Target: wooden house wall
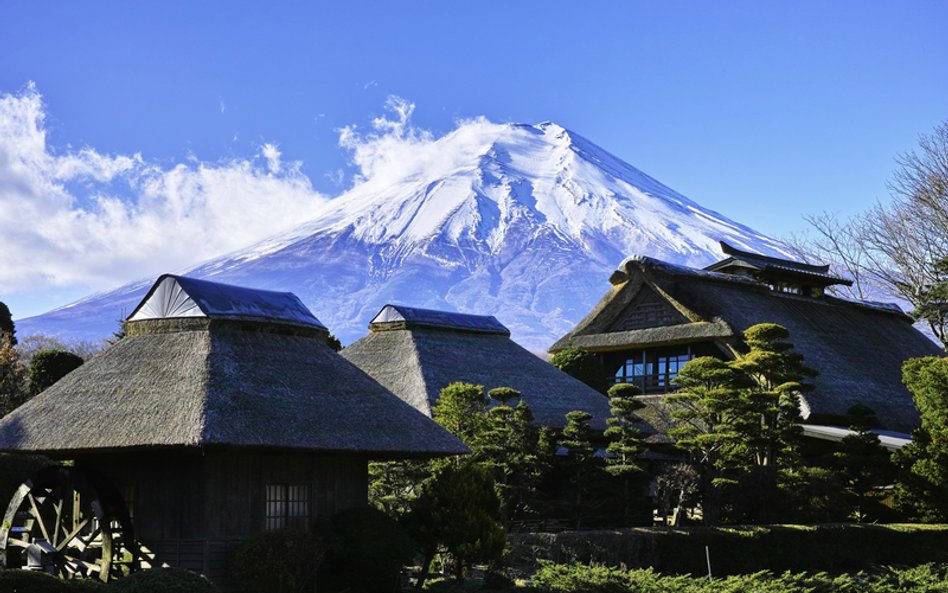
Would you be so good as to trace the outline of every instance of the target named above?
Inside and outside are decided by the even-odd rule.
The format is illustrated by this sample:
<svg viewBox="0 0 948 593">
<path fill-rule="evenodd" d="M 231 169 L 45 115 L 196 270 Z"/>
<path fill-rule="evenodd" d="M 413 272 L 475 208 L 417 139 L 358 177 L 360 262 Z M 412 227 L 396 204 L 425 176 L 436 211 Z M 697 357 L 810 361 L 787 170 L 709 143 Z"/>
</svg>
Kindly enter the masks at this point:
<svg viewBox="0 0 948 593">
<path fill-rule="evenodd" d="M 108 478 L 123 492 L 131 492 L 131 510 L 136 539 L 155 555 L 156 562 L 200 572 L 228 590 L 232 556 L 240 542 L 265 530 L 265 492 L 267 483 L 309 484 L 310 490 L 310 520 L 327 518 L 344 509 L 364 506 L 367 502 L 367 460 L 361 457 L 269 452 L 244 452 L 237 450 L 206 450 L 202 452 L 138 452 L 82 457 L 77 464 L 94 470 Z"/>
</svg>

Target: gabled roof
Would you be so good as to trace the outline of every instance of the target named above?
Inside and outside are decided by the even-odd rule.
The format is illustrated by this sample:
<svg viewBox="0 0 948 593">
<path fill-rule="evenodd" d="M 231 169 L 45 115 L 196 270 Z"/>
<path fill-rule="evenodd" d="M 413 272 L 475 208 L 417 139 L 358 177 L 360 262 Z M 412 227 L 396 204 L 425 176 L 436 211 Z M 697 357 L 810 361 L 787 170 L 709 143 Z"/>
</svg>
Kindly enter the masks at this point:
<svg viewBox="0 0 948 593">
<path fill-rule="evenodd" d="M 721 240 L 720 244 L 722 251 L 730 257 L 708 266 L 704 270 L 716 272 L 745 268 L 766 275 L 781 277 L 797 277 L 824 286 L 838 284 L 853 285 L 851 280 L 840 278 L 829 273 L 829 265 L 816 265 L 792 260 L 773 257 L 740 250 Z"/>
<path fill-rule="evenodd" d="M 258 319 L 273 323 L 286 323 L 326 329 L 323 325 L 303 304 L 297 296 L 289 292 L 280 292 L 236 286 L 187 277 L 166 274 L 159 277 L 141 302 L 128 318 L 129 322 L 154 319 L 201 317 L 223 319 Z"/>
<path fill-rule="evenodd" d="M 397 327 L 377 328 L 374 320 L 369 334 L 343 350 L 341 354 L 409 404 L 429 416 L 442 388 L 455 381 L 484 385 L 485 391 L 497 387 L 511 387 L 521 391 L 524 400 L 531 408 L 538 424 L 561 428 L 565 423 L 565 414 L 576 409 L 588 411 L 593 417 L 591 424 L 598 429 L 604 429 L 609 410 L 606 397 L 531 353 L 511 340 L 506 332 L 460 331 L 456 328 L 411 323 Z"/>
<path fill-rule="evenodd" d="M 403 305 L 387 304 L 380 311 L 370 322 L 369 327 L 374 330 L 399 329 L 405 327 L 432 327 L 464 331 L 510 335 L 509 330 L 494 317 L 409 307 Z"/>
<path fill-rule="evenodd" d="M 307 318 L 292 307 L 278 307 L 274 318 L 261 317 L 260 302 L 218 301 L 204 282 L 193 292 L 194 283 L 177 281 L 194 302 L 207 306 L 207 316 L 135 319 L 126 324 L 127 336 L 0 420 L 0 450 L 40 452 L 61 455 L 92 451 L 155 448 L 234 447 L 352 453 L 378 458 L 423 457 L 462 453 L 467 450 L 456 438 L 397 397 L 327 346 L 327 331 L 320 326 L 299 322 Z M 235 292 L 228 287 L 226 294 L 230 300 L 242 294 L 258 298 L 262 291 Z M 293 297 L 276 303 L 299 302 Z M 285 312 L 293 312 L 288 323 Z"/>
<path fill-rule="evenodd" d="M 787 328 L 796 351 L 803 355 L 805 363 L 821 373 L 811 381 L 817 389 L 806 395 L 806 404 L 814 419 L 843 417 L 851 406 L 862 403 L 873 409 L 885 428 L 906 432 L 918 425 L 918 414 L 910 395 L 901 382 L 901 364 L 910 357 L 944 354 L 939 347 L 912 326 L 912 320 L 898 309 L 826 296 L 816 298 L 776 292 L 748 278 L 683 267 L 644 257 L 632 257 L 623 262 L 611 278 L 612 286 L 592 311 L 572 330 L 552 346 L 554 352 L 569 346 L 581 346 L 594 351 L 619 351 L 668 345 L 701 342 L 717 344 L 722 356 L 732 356 L 744 349 L 741 332 L 757 323 L 777 323 Z M 615 321 L 641 290 L 655 291 L 688 320 L 684 323 L 619 332 Z"/>
</svg>

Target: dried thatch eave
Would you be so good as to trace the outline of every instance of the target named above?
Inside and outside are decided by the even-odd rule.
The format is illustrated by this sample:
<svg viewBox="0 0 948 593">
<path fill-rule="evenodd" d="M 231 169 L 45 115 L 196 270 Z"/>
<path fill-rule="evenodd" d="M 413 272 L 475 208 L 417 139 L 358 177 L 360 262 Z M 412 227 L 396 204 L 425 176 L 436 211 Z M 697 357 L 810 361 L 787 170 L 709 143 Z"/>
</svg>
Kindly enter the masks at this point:
<svg viewBox="0 0 948 593">
<path fill-rule="evenodd" d="M 457 380 L 482 385 L 487 390 L 500 386 L 512 387 L 522 392 L 525 403 L 530 405 L 538 424 L 558 428 L 565 424 L 565 414 L 576 409 L 588 411 L 593 417 L 591 424 L 598 429 L 603 429 L 609 412 L 607 399 L 601 394 L 542 360 L 503 335 L 422 327 L 411 327 L 373 332 L 341 351 L 343 356 L 358 366 L 405 401 L 429 416 L 442 388 Z"/>
<path fill-rule="evenodd" d="M 554 351 L 570 345 L 584 346 L 594 350 L 633 349 L 704 340 L 715 341 L 725 357 L 732 354 L 723 344 L 739 345 L 740 332 L 756 323 L 777 323 L 789 329 L 796 351 L 804 356 L 805 362 L 821 373 L 811 381 L 817 388 L 806 396 L 806 404 L 813 419 L 839 421 L 852 405 L 861 404 L 871 407 L 886 428 L 906 432 L 918 425 L 918 414 L 909 394 L 901 382 L 901 365 L 907 358 L 940 354 L 942 350 L 912 326 L 911 319 L 900 311 L 874 303 L 859 303 L 831 297 L 816 298 L 774 292 L 765 285 L 750 279 L 678 266 L 643 257 L 628 258 L 610 279 L 612 286 L 594 310 L 550 349 Z M 653 290 L 678 310 L 687 312 L 688 323 L 623 332 L 613 331 L 616 318 L 635 297 L 637 292 L 644 289 Z"/>
<path fill-rule="evenodd" d="M 570 335 L 560 339 L 550 349 L 556 351 L 569 347 L 580 347 L 592 351 L 600 351 L 619 350 L 639 347 L 681 344 L 704 340 L 731 339 L 736 334 L 727 323 L 721 320 L 716 320 L 709 322 L 700 322 L 623 331 L 590 334 Z"/>
<path fill-rule="evenodd" d="M 325 331 L 311 327 L 219 319 L 196 318 L 128 322 L 128 336 L 0 421 L 0 450 L 64 453 L 151 448 L 251 447 L 257 449 L 340 452 L 386 458 L 456 454 L 467 451 L 457 439 L 401 401 L 326 345 Z"/>
</svg>

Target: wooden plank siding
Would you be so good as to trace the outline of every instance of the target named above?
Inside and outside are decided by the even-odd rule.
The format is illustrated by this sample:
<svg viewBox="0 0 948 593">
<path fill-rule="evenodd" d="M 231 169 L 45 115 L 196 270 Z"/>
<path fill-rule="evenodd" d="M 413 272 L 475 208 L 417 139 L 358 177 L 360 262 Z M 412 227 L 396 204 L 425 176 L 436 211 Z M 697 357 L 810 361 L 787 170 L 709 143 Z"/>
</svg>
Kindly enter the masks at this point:
<svg viewBox="0 0 948 593">
<path fill-rule="evenodd" d="M 154 553 L 156 562 L 201 572 L 227 590 L 231 589 L 229 574 L 231 558 L 241 542 L 265 530 L 265 493 L 267 484 L 308 484 L 310 496 L 309 522 L 332 517 L 340 510 L 367 505 L 367 459 L 361 456 L 284 452 L 243 451 L 236 449 L 211 449 L 190 452 L 164 451 L 85 455 L 75 463 L 104 475 L 123 492 L 131 491 L 133 522 L 136 539 Z"/>
</svg>

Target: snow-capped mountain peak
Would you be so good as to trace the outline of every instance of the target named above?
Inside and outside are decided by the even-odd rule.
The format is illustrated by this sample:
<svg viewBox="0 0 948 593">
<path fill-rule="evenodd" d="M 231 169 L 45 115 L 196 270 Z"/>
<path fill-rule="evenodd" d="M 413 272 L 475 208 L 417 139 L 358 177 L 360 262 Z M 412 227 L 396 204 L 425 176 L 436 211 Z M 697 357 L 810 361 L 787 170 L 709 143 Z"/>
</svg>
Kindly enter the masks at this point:
<svg viewBox="0 0 948 593">
<path fill-rule="evenodd" d="M 344 342 L 360 337 L 369 318 L 386 302 L 395 301 L 422 306 L 496 315 L 528 348 L 543 349 L 580 319 L 599 297 L 611 270 L 629 254 L 643 254 L 681 264 L 704 265 L 718 258 L 719 241 L 766 254 L 786 254 L 783 245 L 696 203 L 573 132 L 550 121 L 537 124 L 497 124 L 478 118 L 439 138 L 424 137 L 386 144 L 384 138 L 373 144 L 371 159 L 362 159 L 363 180 L 326 204 L 313 219 L 288 232 L 195 268 L 187 273 L 233 283 L 295 291 Z M 86 325 L 76 319 L 76 307 L 61 310 L 68 318 L 53 313 L 20 322 L 31 331 L 88 335 L 92 332 L 72 329 Z M 87 301 L 104 308 L 110 300 L 131 301 L 136 293 L 130 286 Z M 105 326 L 111 331 L 119 311 L 110 313 Z"/>
</svg>

